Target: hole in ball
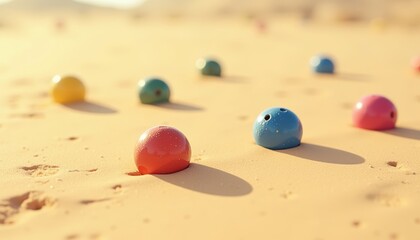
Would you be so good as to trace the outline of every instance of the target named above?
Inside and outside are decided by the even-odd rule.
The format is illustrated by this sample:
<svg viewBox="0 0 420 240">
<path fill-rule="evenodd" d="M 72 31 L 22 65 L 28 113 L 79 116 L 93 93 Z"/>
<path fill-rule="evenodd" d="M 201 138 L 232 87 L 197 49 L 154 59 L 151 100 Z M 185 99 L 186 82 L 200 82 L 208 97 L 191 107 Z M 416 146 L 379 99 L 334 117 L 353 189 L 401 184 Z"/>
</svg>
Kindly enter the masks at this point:
<svg viewBox="0 0 420 240">
<path fill-rule="evenodd" d="M 391 112 L 390 115 L 391 118 L 394 118 L 395 114 L 394 112 Z"/>
<path fill-rule="evenodd" d="M 264 119 L 267 121 L 272 117 L 268 114 L 264 116 Z"/>
<path fill-rule="evenodd" d="M 280 108 L 280 111 L 283 112 L 287 112 L 287 109 L 283 108 Z"/>
<path fill-rule="evenodd" d="M 159 89 L 155 91 L 155 95 L 158 96 L 160 96 L 162 92 L 161 91 L 160 89 Z"/>
</svg>

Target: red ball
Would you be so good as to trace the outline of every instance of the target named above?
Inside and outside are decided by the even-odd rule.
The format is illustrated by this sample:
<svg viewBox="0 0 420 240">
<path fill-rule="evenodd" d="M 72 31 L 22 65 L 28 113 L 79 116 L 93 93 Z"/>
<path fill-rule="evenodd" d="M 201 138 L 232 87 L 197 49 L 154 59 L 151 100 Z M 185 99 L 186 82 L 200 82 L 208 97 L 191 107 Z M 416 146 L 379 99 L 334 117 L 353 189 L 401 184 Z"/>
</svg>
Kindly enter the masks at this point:
<svg viewBox="0 0 420 240">
<path fill-rule="evenodd" d="M 364 97 L 357 102 L 353 111 L 353 122 L 354 126 L 365 129 L 374 130 L 384 130 L 391 129 L 395 128 L 397 117 L 397 111 L 395 106 L 390 100 L 385 97 L 378 95 L 370 95 Z"/>
<path fill-rule="evenodd" d="M 412 68 L 415 70 L 413 71 L 420 72 L 420 56 L 416 56 L 418 57 L 414 57 L 412 60 L 411 65 L 412 63 Z"/>
<path fill-rule="evenodd" d="M 173 173 L 184 169 L 189 166 L 191 155 L 191 150 L 190 145 L 186 137 L 181 132 L 174 128 L 166 126 L 158 126 L 149 129 L 141 135 L 135 149 L 135 163 L 138 169 L 141 174 L 164 174 Z"/>
</svg>

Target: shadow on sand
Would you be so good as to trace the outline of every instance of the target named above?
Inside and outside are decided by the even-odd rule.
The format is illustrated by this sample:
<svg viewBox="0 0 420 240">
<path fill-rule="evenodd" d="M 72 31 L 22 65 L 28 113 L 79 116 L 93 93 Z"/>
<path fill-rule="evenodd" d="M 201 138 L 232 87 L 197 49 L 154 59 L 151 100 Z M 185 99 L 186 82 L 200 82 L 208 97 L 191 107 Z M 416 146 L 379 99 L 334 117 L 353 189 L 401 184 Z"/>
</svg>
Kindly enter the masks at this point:
<svg viewBox="0 0 420 240">
<path fill-rule="evenodd" d="M 153 106 L 159 107 L 171 110 L 190 111 L 200 111 L 205 110 L 201 107 L 189 104 L 177 102 L 168 102 L 166 103 L 162 103 L 154 105 Z"/>
<path fill-rule="evenodd" d="M 362 82 L 369 81 L 370 78 L 369 75 L 364 74 L 348 73 L 336 72 L 338 73 L 330 74 L 317 74 L 318 79 L 319 78 L 322 78 L 334 80 L 338 80 L 355 81 Z"/>
<path fill-rule="evenodd" d="M 179 172 L 172 174 L 155 174 L 154 177 L 171 184 L 193 191 L 212 195 L 223 196 L 230 196 L 230 197 L 247 195 L 252 192 L 253 188 L 249 183 L 241 178 L 221 170 L 214 168 L 195 163 L 191 163 L 188 168 Z M 141 174 L 137 172 L 126 173 L 130 176 L 141 176 Z"/>
<path fill-rule="evenodd" d="M 336 164 L 361 164 L 366 160 L 360 156 L 346 151 L 328 147 L 307 143 L 302 143 L 299 147 L 283 150 L 278 150 L 277 152 L 291 155 L 309 160 L 327 163 Z"/>
<path fill-rule="evenodd" d="M 78 102 L 74 103 L 64 104 L 62 105 L 70 109 L 77 111 L 92 113 L 101 114 L 110 114 L 117 113 L 117 110 L 97 103 L 86 101 L 82 101 L 84 102 Z"/>
<path fill-rule="evenodd" d="M 397 127 L 397 128 L 389 130 L 383 131 L 381 132 L 383 133 L 400 137 L 417 140 L 420 140 L 420 130 L 410 128 L 402 127 Z"/>
</svg>

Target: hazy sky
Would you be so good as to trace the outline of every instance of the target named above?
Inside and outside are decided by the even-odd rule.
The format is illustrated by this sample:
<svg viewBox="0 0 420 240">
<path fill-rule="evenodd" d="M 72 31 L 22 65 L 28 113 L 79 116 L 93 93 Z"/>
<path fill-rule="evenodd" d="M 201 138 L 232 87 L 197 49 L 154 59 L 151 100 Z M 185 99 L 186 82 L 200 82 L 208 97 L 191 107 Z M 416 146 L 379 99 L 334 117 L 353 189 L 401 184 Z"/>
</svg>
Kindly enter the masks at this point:
<svg viewBox="0 0 420 240">
<path fill-rule="evenodd" d="M 147 0 L 74 0 L 72 1 L 86 3 L 104 6 L 118 8 L 129 8 L 137 6 Z M 68 0 L 46 0 L 42 2 L 47 2 L 48 4 L 48 1 L 54 2 L 65 1 L 70 1 Z M 13 0 L 0 0 L 0 4 L 12 1 Z M 32 0 L 27 0 L 28 2 Z"/>
<path fill-rule="evenodd" d="M 75 0 L 73 1 L 80 2 L 81 2 L 93 4 L 105 6 L 123 8 L 128 8 L 132 7 L 137 6 L 144 2 L 146 0 Z"/>
</svg>

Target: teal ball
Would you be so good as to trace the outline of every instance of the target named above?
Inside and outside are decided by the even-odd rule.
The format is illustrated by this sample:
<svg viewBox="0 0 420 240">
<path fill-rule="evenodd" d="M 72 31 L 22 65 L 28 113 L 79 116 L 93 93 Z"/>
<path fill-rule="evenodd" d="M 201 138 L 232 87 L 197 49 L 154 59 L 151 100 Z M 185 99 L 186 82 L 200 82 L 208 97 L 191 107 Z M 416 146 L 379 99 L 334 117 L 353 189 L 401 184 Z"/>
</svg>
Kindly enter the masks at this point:
<svg viewBox="0 0 420 240">
<path fill-rule="evenodd" d="M 196 63 L 196 66 L 200 72 L 203 76 L 210 76 L 221 77 L 222 75 L 222 70 L 221 66 L 219 62 L 213 59 L 203 58 L 199 59 L 198 59 Z"/>
<path fill-rule="evenodd" d="M 156 104 L 160 103 L 169 102 L 170 96 L 170 89 L 167 83 L 164 81 L 158 78 L 145 78 L 147 79 L 140 80 L 138 84 L 138 93 L 141 103 L 146 104 Z"/>
</svg>

